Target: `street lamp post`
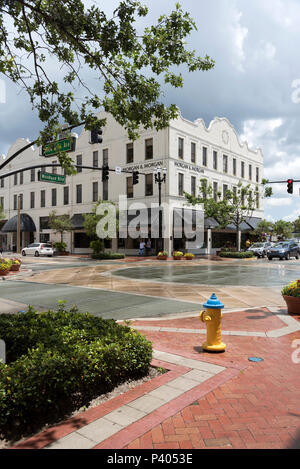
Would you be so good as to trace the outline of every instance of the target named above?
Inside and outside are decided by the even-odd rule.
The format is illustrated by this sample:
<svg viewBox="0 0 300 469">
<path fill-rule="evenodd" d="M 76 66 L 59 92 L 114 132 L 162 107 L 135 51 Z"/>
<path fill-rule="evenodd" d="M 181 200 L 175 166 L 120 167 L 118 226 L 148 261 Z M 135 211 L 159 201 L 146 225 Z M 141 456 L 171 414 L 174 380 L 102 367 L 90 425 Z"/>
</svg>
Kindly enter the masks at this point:
<svg viewBox="0 0 300 469">
<path fill-rule="evenodd" d="M 159 241 L 158 245 L 159 247 L 158 251 L 163 251 L 164 249 L 164 243 L 162 231 L 162 221 L 161 200 L 161 189 L 162 183 L 166 183 L 166 172 L 167 172 L 166 168 L 163 168 L 163 170 L 160 169 L 162 168 L 156 168 L 155 179 L 155 183 L 159 184 L 158 185 L 159 199 Z M 161 172 L 162 171 L 163 171 L 163 176 Z"/>
</svg>

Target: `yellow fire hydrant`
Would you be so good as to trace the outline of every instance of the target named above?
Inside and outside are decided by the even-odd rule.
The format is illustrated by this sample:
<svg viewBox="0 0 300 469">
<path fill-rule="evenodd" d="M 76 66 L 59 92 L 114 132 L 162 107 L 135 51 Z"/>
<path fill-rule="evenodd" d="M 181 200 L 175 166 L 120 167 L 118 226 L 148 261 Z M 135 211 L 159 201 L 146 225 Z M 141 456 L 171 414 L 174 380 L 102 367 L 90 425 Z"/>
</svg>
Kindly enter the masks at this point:
<svg viewBox="0 0 300 469">
<path fill-rule="evenodd" d="M 203 305 L 206 309 L 200 312 L 200 320 L 206 324 L 207 328 L 207 336 L 206 341 L 201 345 L 204 350 L 215 352 L 222 352 L 226 350 L 226 346 L 221 340 L 221 319 L 222 317 L 221 310 L 225 306 L 217 298 L 214 292 L 208 301 Z"/>
</svg>

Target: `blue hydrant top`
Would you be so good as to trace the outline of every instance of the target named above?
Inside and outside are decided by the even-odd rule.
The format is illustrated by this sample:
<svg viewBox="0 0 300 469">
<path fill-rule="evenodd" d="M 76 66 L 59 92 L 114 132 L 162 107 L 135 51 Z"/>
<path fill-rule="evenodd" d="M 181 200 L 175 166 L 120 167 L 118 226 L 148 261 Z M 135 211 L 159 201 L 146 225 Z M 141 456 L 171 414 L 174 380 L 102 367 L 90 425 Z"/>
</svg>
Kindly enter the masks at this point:
<svg viewBox="0 0 300 469">
<path fill-rule="evenodd" d="M 216 309 L 220 309 L 224 308 L 224 304 L 221 303 L 218 299 L 215 293 L 214 292 L 211 296 L 211 298 L 202 306 L 206 308 Z"/>
</svg>

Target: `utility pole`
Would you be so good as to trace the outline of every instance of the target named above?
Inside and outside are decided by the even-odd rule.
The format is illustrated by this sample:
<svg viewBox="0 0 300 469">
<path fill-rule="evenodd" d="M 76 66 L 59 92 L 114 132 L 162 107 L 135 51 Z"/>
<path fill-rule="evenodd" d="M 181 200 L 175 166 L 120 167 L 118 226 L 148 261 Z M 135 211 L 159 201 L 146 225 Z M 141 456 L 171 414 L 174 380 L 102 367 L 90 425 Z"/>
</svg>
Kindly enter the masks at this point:
<svg viewBox="0 0 300 469">
<path fill-rule="evenodd" d="M 16 251 L 19 255 L 20 254 L 21 248 L 21 232 L 20 228 L 21 220 L 20 214 L 21 206 L 21 195 L 18 195 L 18 199 L 17 214 L 17 242 Z"/>
</svg>

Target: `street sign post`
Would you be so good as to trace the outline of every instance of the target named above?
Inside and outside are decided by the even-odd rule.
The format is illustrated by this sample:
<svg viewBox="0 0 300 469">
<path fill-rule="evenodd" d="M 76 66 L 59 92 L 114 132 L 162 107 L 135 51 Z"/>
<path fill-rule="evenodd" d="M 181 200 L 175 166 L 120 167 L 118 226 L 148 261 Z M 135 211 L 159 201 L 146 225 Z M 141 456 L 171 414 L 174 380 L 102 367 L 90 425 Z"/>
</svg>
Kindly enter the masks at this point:
<svg viewBox="0 0 300 469">
<path fill-rule="evenodd" d="M 51 173 L 43 172 L 39 171 L 38 174 L 38 180 L 41 181 L 52 183 L 61 184 L 65 184 L 66 182 L 66 176 L 64 175 L 55 174 Z"/>
<path fill-rule="evenodd" d="M 55 156 L 59 151 L 64 152 L 70 152 L 75 151 L 76 145 L 76 138 L 74 137 L 69 137 L 57 141 L 55 142 L 51 142 L 47 144 L 42 147 L 42 156 L 47 157 Z"/>
</svg>

